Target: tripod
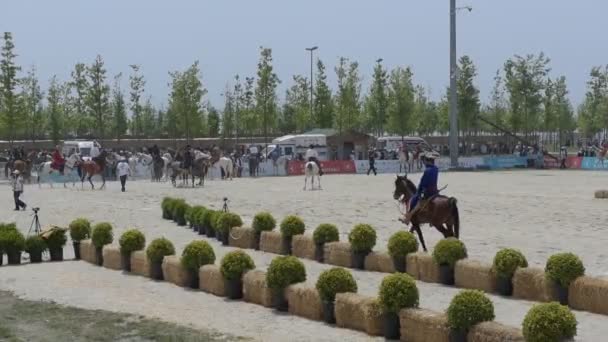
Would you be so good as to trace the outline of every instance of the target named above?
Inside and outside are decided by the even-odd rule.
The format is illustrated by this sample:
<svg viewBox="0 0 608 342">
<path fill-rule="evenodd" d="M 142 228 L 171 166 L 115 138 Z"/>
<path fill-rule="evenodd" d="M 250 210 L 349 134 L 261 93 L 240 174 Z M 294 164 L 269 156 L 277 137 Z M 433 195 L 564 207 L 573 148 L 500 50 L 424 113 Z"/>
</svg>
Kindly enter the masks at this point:
<svg viewBox="0 0 608 342">
<path fill-rule="evenodd" d="M 33 230 L 33 232 L 36 236 L 41 234 L 41 227 L 39 218 L 38 213 L 38 208 L 33 208 L 34 212 L 32 222 L 28 231 L 28 237 Z"/>
<path fill-rule="evenodd" d="M 222 207 L 223 212 L 227 212 L 229 211 L 228 208 L 228 199 L 226 198 L 224 198 L 223 209 Z"/>
</svg>

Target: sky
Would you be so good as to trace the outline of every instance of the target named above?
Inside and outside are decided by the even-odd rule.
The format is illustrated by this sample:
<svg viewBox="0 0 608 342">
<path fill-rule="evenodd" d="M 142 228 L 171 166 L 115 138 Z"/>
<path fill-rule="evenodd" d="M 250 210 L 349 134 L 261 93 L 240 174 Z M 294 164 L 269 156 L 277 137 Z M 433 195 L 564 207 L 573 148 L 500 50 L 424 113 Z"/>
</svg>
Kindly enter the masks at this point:
<svg viewBox="0 0 608 342">
<path fill-rule="evenodd" d="M 334 66 L 342 55 L 358 62 L 366 91 L 369 86 L 373 67 L 377 58 L 383 58 L 385 67 L 412 66 L 415 82 L 429 88 L 433 99 L 440 99 L 449 81 L 449 0 L 173 0 L 98 0 L 0 0 L 0 32 L 12 31 L 19 63 L 25 70 L 34 64 L 45 88 L 52 75 L 66 81 L 77 62 L 91 63 L 99 53 L 105 59 L 110 82 L 114 74 L 123 73 L 123 89 L 128 90 L 129 64 L 139 64 L 146 79 L 146 92 L 157 106 L 167 100 L 169 71 L 183 70 L 196 60 L 200 60 L 203 83 L 209 92 L 206 97 L 216 107 L 223 108 L 222 94 L 235 75 L 255 76 L 260 46 L 273 48 L 274 67 L 282 82 L 278 94 L 283 100 L 285 89 L 291 85 L 293 74 L 310 74 L 310 56 L 305 47 L 318 46 L 315 56 L 321 58 L 328 68 L 330 85 L 335 88 Z M 608 64 L 607 21 L 608 0 L 458 0 L 458 6 L 473 6 L 473 12 L 463 11 L 458 12 L 458 55 L 470 55 L 478 69 L 477 85 L 481 88 L 481 101 L 487 102 L 495 73 L 511 56 L 543 52 L 551 58 L 552 77 L 566 75 L 572 101 L 576 106 L 584 97 L 590 67 Z"/>
</svg>

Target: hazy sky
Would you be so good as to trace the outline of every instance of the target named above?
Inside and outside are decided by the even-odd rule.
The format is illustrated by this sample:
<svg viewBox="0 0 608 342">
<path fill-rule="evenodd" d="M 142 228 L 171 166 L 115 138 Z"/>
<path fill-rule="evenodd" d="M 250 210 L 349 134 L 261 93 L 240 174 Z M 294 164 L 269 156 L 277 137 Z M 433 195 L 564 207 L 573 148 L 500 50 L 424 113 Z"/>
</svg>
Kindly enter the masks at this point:
<svg viewBox="0 0 608 342">
<path fill-rule="evenodd" d="M 449 0 L 306 0 L 181 0 L 121 0 L 39 0 L 0 0 L 0 31 L 13 31 L 19 65 L 26 67 L 35 64 L 43 84 L 54 74 L 65 81 L 76 62 L 92 62 L 97 54 L 102 54 L 110 75 L 123 72 L 123 89 L 127 88 L 128 64 L 140 64 L 147 81 L 146 91 L 157 105 L 167 98 L 168 71 L 185 68 L 197 59 L 201 62 L 203 83 L 209 91 L 207 98 L 217 107 L 224 107 L 221 94 L 234 75 L 255 75 L 260 46 L 272 47 L 276 71 L 282 81 L 279 93 L 281 101 L 294 73 L 309 74 L 309 56 L 303 48 L 318 44 L 317 54 L 328 66 L 332 87 L 335 82 L 333 69 L 340 55 L 359 61 L 365 89 L 367 89 L 375 59 L 382 57 L 386 66 L 409 65 L 413 67 L 416 82 L 430 88 L 433 98 L 439 98 L 448 83 L 449 51 Z M 587 77 L 591 66 L 608 64 L 608 19 L 608 1 L 604 0 L 460 0 L 458 6 L 471 5 L 474 12 L 460 12 L 458 18 L 458 53 L 471 55 L 478 68 L 478 84 L 482 91 L 482 101 L 487 100 L 495 72 L 511 55 L 544 52 L 551 58 L 552 76 L 566 75 L 574 104 L 583 99 Z"/>
</svg>

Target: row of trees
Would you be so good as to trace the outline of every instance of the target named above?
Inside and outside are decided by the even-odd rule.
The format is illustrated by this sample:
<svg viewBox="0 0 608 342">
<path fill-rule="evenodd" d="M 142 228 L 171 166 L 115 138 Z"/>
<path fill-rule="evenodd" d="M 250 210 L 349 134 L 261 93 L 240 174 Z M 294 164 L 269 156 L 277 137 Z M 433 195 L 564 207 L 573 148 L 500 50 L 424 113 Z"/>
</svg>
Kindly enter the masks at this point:
<svg viewBox="0 0 608 342">
<path fill-rule="evenodd" d="M 220 112 L 204 99 L 207 92 L 202 82 L 199 64 L 195 62 L 185 70 L 170 72 L 170 92 L 166 106 L 155 107 L 145 89 L 146 82 L 139 65 L 131 65 L 127 91 L 122 88 L 123 74 L 114 75 L 111 84 L 102 57 L 98 56 L 90 65 L 79 63 L 75 65 L 69 80 L 62 81 L 52 76 L 46 91 L 42 91 L 34 66 L 23 74 L 16 62 L 15 48 L 11 33 L 5 31 L 0 64 L 0 131 L 6 140 L 48 138 L 59 140 L 70 137 L 122 138 L 127 137 L 233 137 L 264 136 L 303 132 L 313 128 L 333 128 L 340 132 L 356 129 L 374 134 L 425 135 L 448 132 L 448 89 L 439 101 L 431 100 L 428 89 L 415 83 L 413 69 L 401 66 L 388 71 L 379 61 L 375 66 L 369 89 L 364 91 L 358 63 L 342 57 L 334 69 L 338 85 L 334 89 L 328 84 L 327 68 L 321 60 L 317 60 L 311 112 L 310 79 L 302 74 L 293 76 L 283 101 L 278 100 L 277 88 L 281 81 L 273 68 L 272 49 L 261 48 L 256 77 L 234 77 L 224 91 L 224 109 Z M 563 142 L 566 136 L 577 128 L 588 137 L 605 132 L 608 125 L 608 67 L 594 67 L 591 71 L 587 94 L 576 115 L 569 100 L 565 76 L 550 77 L 550 60 L 542 53 L 538 55 L 515 56 L 506 61 L 503 68 L 497 71 L 489 100 L 484 104 L 480 101 L 476 67 L 471 58 L 464 56 L 459 59 L 459 74 L 457 86 L 460 135 L 465 142 L 480 132 L 501 132 L 493 126 L 486 125 L 477 118 L 481 116 L 501 127 L 532 140 L 539 138 Z"/>
</svg>

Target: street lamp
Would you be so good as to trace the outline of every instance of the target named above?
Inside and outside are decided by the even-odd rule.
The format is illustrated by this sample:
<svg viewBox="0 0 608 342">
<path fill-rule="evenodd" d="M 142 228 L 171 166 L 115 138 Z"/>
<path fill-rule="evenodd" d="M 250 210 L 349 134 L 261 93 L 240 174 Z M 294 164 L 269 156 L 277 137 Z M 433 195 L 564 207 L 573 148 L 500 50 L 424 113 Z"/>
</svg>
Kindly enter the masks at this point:
<svg viewBox="0 0 608 342">
<path fill-rule="evenodd" d="M 311 82 L 310 89 L 310 112 L 311 120 L 314 120 L 313 105 L 313 52 L 318 49 L 318 45 L 310 48 L 306 48 L 305 50 L 310 52 L 310 84 Z"/>
</svg>

